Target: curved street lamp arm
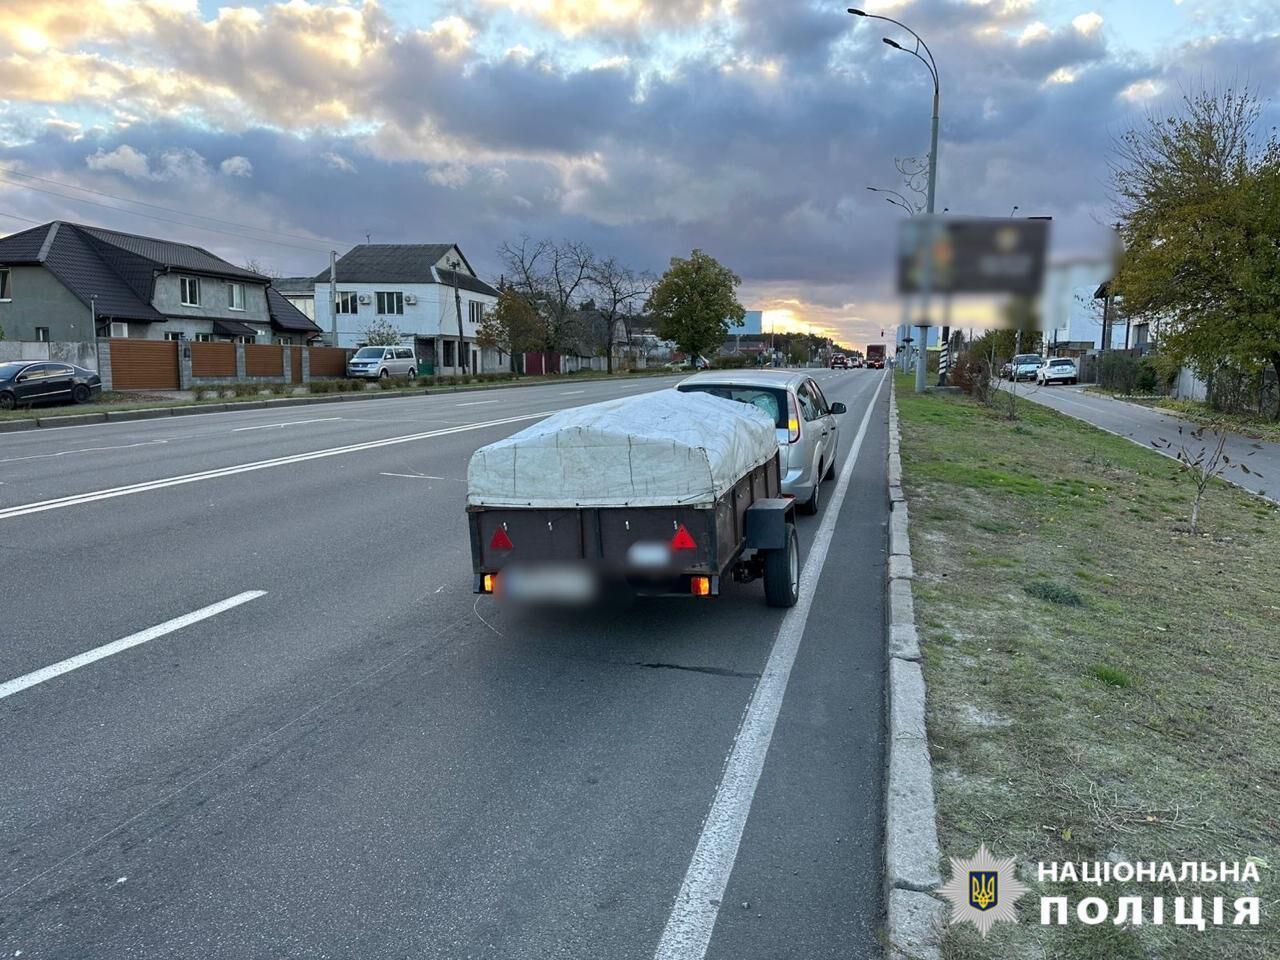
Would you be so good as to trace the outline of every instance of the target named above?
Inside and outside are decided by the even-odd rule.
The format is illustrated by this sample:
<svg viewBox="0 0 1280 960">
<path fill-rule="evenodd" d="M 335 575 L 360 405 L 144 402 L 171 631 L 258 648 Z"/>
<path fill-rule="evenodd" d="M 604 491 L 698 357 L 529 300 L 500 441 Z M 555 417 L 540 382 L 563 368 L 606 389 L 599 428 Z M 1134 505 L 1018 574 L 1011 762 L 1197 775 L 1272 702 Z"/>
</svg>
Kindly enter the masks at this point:
<svg viewBox="0 0 1280 960">
<path fill-rule="evenodd" d="M 934 57 L 926 42 L 912 29 L 900 21 L 886 16 L 863 12 L 859 12 L 858 15 L 868 19 L 877 19 L 894 24 L 909 33 L 916 40 L 916 50 L 910 50 L 903 48 L 906 52 L 911 53 L 923 62 L 929 70 L 935 86 L 935 92 L 940 87 L 939 75 Z M 927 61 L 919 52 L 920 48 L 924 50 L 927 55 Z"/>
</svg>

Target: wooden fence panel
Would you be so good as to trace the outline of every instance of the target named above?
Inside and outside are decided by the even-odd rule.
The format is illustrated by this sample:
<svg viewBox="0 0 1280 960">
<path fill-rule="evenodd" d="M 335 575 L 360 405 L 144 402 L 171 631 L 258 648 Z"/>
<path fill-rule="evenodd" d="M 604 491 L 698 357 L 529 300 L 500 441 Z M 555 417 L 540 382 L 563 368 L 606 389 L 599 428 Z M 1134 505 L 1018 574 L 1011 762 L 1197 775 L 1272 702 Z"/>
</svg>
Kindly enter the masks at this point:
<svg viewBox="0 0 1280 960">
<path fill-rule="evenodd" d="M 346 376 L 346 364 L 348 351 L 342 348 L 330 347 L 310 347 L 310 374 L 311 378 L 342 377 Z"/>
<path fill-rule="evenodd" d="M 299 346 L 292 346 L 288 348 L 290 351 L 290 365 L 291 382 L 294 384 L 300 384 L 302 380 L 303 347 Z"/>
<path fill-rule="evenodd" d="M 174 341 L 158 341 L 135 339 L 112 338 L 110 342 L 110 352 L 112 384 L 114 390 L 178 389 L 180 385 L 178 351 L 178 343 Z"/>
<path fill-rule="evenodd" d="M 244 348 L 245 354 L 245 374 L 250 377 L 283 377 L 283 347 L 279 345 L 253 344 L 246 344 Z"/>
<path fill-rule="evenodd" d="M 195 342 L 190 344 L 192 365 L 191 373 L 193 377 L 224 378 L 233 379 L 237 376 L 235 344 L 230 342 Z"/>
</svg>

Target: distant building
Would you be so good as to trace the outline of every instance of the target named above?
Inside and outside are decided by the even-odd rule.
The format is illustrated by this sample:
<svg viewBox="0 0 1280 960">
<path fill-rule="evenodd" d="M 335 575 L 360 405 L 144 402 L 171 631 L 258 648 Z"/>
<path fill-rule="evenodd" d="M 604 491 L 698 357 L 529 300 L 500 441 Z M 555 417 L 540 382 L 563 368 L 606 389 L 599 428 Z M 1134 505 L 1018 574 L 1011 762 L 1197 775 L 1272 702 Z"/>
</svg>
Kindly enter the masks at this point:
<svg viewBox="0 0 1280 960">
<path fill-rule="evenodd" d="M 272 280 L 272 287 L 278 291 L 286 300 L 309 319 L 314 321 L 315 315 L 315 278 L 311 276 L 302 277 L 276 278 Z"/>
</svg>

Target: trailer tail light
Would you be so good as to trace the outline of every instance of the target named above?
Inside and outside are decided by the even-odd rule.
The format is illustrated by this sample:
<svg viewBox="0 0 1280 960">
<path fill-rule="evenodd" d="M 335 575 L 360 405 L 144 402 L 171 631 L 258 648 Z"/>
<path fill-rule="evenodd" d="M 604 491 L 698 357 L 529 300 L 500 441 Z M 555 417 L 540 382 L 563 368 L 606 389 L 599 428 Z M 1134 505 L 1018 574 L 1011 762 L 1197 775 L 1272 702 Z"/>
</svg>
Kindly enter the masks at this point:
<svg viewBox="0 0 1280 960">
<path fill-rule="evenodd" d="M 692 576 L 690 582 L 690 590 L 692 595 L 702 597 L 710 596 L 711 592 L 711 578 L 708 576 Z"/>
<path fill-rule="evenodd" d="M 682 523 L 677 528 L 675 533 L 670 541 L 670 545 L 673 550 L 692 550 L 696 549 L 696 542 Z"/>
<path fill-rule="evenodd" d="M 500 527 L 495 530 L 489 545 L 490 549 L 497 550 L 509 550 L 513 549 L 513 544 L 504 527 Z"/>
<path fill-rule="evenodd" d="M 486 594 L 495 594 L 497 591 L 498 575 L 490 573 L 482 575 L 482 592 Z"/>
<path fill-rule="evenodd" d="M 788 442 L 793 443 L 799 442 L 800 437 L 800 420 L 798 411 L 796 398 L 794 394 L 788 392 Z"/>
</svg>

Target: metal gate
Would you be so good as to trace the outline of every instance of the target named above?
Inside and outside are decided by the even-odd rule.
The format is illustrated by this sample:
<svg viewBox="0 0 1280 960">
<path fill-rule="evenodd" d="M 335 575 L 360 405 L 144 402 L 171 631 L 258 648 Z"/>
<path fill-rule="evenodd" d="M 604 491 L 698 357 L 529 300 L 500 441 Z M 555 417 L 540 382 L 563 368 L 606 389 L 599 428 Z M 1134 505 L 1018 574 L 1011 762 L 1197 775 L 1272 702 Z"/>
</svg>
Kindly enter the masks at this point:
<svg viewBox="0 0 1280 960">
<path fill-rule="evenodd" d="M 114 390 L 177 390 L 180 384 L 178 350 L 179 344 L 175 341 L 160 341 L 112 338 L 110 344 L 111 381 Z"/>
</svg>

